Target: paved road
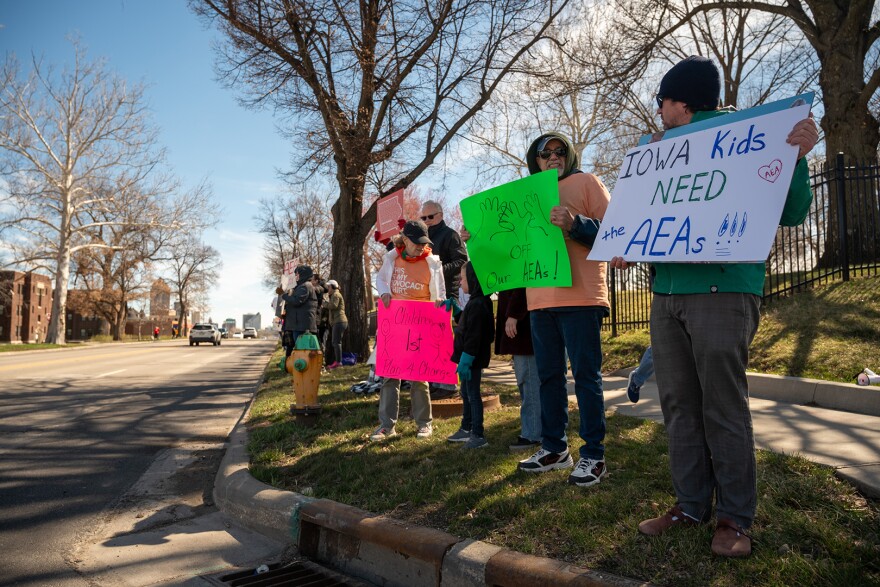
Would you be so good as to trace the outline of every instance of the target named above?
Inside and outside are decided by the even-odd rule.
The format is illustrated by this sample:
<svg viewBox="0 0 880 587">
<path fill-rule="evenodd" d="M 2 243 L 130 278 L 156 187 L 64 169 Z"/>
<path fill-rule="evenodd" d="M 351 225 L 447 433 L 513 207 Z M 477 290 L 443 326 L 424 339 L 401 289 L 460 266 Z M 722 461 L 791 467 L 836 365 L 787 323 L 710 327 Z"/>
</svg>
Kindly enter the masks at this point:
<svg viewBox="0 0 880 587">
<path fill-rule="evenodd" d="M 225 340 L 221 346 L 189 347 L 186 341 L 92 346 L 71 350 L 0 354 L 0 585 L 90 585 L 75 569 L 74 547 L 102 524 L 102 517 L 154 463 L 157 455 L 168 455 L 168 448 L 186 446 L 210 447 L 221 444 L 241 414 L 258 382 L 275 341 Z"/>
</svg>

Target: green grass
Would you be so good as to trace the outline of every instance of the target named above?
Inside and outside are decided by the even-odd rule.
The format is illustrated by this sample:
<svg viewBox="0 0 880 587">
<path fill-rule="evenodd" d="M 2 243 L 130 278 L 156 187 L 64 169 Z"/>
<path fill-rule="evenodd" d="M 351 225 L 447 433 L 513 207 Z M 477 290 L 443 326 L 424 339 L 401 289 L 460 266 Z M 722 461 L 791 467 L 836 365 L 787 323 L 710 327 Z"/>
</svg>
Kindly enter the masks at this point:
<svg viewBox="0 0 880 587">
<path fill-rule="evenodd" d="M 250 415 L 253 476 L 277 487 L 346 503 L 359 508 L 524 552 L 559 559 L 573 564 L 666 585 L 880 585 L 880 503 L 864 500 L 852 487 L 834 478 L 832 470 L 795 457 L 759 451 L 759 507 L 754 529 L 755 555 L 743 561 L 720 560 L 710 555 L 711 526 L 655 538 L 642 537 L 635 529 L 640 520 L 663 512 L 675 502 L 668 470 L 667 442 L 662 424 L 609 413 L 606 443 L 611 473 L 600 485 L 586 490 L 567 485 L 565 470 L 534 476 L 516 472 L 516 461 L 524 456 L 510 454 L 506 448 L 519 432 L 518 396 L 512 387 L 486 385 L 484 391 L 500 393 L 503 409 L 486 413 L 486 434 L 491 446 L 462 458 L 462 446 L 445 443 L 445 437 L 458 429 L 459 419 L 436 420 L 433 440 L 417 441 L 413 421 L 403 416 L 397 426 L 400 436 L 384 443 L 369 443 L 368 436 L 376 424 L 378 397 L 353 395 L 347 388 L 367 375 L 365 366 L 338 369 L 322 379 L 320 399 L 324 411 L 313 428 L 297 423 L 288 411 L 293 399 L 289 378 L 277 368 L 277 353 Z M 402 394 L 401 415 L 409 413 L 408 395 Z M 570 429 L 577 430 L 578 412 L 572 409 Z"/>
<path fill-rule="evenodd" d="M 365 366 L 338 369 L 322 378 L 320 398 L 324 411 L 313 428 L 297 423 L 288 411 L 293 398 L 289 376 L 277 369 L 277 353 L 250 413 L 252 470 L 255 477 L 280 488 L 346 503 L 359 508 L 524 552 L 663 585 L 775 585 L 880 585 L 880 502 L 866 499 L 826 468 L 795 456 L 758 451 L 758 510 L 753 530 L 754 554 L 746 560 L 722 560 L 710 555 L 711 526 L 650 538 L 636 532 L 638 521 L 661 513 L 674 503 L 664 426 L 654 422 L 608 413 L 606 442 L 610 474 L 600 485 L 586 490 L 567 485 L 564 470 L 536 476 L 517 473 L 516 461 L 526 455 L 511 455 L 506 447 L 519 433 L 518 395 L 513 387 L 484 385 L 484 391 L 501 395 L 503 409 L 486 413 L 486 434 L 491 446 L 462 458 L 462 447 L 444 442 L 457 429 L 459 419 L 435 420 L 435 435 L 430 441 L 417 441 L 406 392 L 402 394 L 399 437 L 378 445 L 367 440 L 377 421 L 378 396 L 358 396 L 348 391 L 351 384 L 367 377 Z M 751 350 L 752 370 L 852 382 L 856 372 L 875 363 L 880 340 L 880 278 L 834 284 L 765 306 L 762 323 Z M 648 331 L 636 330 L 613 337 L 603 333 L 604 372 L 635 365 L 649 342 Z M 570 430 L 577 430 L 578 412 L 571 410 Z"/>
<path fill-rule="evenodd" d="M 877 351 L 880 347 L 880 277 L 860 277 L 847 282 L 838 282 L 802 292 L 764 305 L 759 329 L 750 348 L 750 370 L 763 373 L 855 383 L 856 375 L 866 367 L 872 368 L 880 366 L 880 356 Z M 643 351 L 650 343 L 649 331 L 644 328 L 622 332 L 616 338 L 603 331 L 603 371 L 607 373 L 623 368 L 637 365 Z"/>
<path fill-rule="evenodd" d="M 64 346 L 55 344 L 43 343 L 35 344 L 37 343 L 21 344 L 11 344 L 5 343 L 0 345 L 0 352 L 17 352 L 35 350 L 41 350 L 59 348 L 64 348 Z"/>
</svg>

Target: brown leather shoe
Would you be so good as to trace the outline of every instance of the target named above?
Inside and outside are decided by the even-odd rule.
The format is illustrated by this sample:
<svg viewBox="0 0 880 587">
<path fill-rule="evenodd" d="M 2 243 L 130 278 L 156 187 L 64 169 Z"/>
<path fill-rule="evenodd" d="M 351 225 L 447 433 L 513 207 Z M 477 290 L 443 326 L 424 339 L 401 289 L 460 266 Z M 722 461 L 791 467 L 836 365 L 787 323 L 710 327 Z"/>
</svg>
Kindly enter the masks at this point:
<svg viewBox="0 0 880 587">
<path fill-rule="evenodd" d="M 722 518 L 718 519 L 716 528 L 711 545 L 712 552 L 717 555 L 727 557 L 748 557 L 751 553 L 751 538 L 732 520 Z"/>
<path fill-rule="evenodd" d="M 700 524 L 697 520 L 688 516 L 682 511 L 678 505 L 674 505 L 667 513 L 659 517 L 642 521 L 638 527 L 639 532 L 646 535 L 654 536 L 660 535 L 670 528 L 676 526 L 692 527 Z"/>
</svg>

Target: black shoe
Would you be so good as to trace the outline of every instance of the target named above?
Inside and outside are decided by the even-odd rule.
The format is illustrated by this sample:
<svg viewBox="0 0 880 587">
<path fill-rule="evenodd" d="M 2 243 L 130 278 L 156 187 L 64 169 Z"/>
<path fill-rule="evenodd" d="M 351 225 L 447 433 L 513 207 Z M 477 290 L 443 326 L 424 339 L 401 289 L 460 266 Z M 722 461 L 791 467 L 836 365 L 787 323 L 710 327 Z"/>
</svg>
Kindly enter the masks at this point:
<svg viewBox="0 0 880 587">
<path fill-rule="evenodd" d="M 641 386 L 635 384 L 633 380 L 633 375 L 635 374 L 635 370 L 629 374 L 628 380 L 627 391 L 627 396 L 629 400 L 633 403 L 637 403 L 640 398 L 640 390 Z"/>
<path fill-rule="evenodd" d="M 530 440 L 522 436 L 518 436 L 517 440 L 513 443 L 509 445 L 509 450 L 513 452 L 518 452 L 522 451 L 531 450 L 540 444 L 540 440 L 536 441 Z"/>
</svg>

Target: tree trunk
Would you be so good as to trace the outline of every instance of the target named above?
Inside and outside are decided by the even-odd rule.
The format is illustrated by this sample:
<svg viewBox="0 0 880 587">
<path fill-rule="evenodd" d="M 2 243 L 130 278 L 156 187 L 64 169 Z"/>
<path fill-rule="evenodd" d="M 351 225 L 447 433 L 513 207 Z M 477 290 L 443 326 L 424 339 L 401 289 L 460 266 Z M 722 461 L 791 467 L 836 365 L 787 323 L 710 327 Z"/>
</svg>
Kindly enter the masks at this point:
<svg viewBox="0 0 880 587">
<path fill-rule="evenodd" d="M 821 124 L 825 135 L 827 160 L 832 164 L 838 152 L 846 153 L 847 159 L 864 162 L 875 159 L 880 138 L 880 124 L 861 103 L 865 86 L 864 81 L 860 84 L 855 84 L 852 80 L 863 80 L 862 65 L 863 60 L 852 61 L 859 58 L 857 52 L 835 44 L 835 50 L 819 56 L 822 63 L 819 79 L 822 88 L 825 111 Z"/>
<path fill-rule="evenodd" d="M 124 303 L 122 306 L 117 308 L 115 317 L 111 326 L 112 330 L 113 340 L 118 341 L 122 340 L 125 331 L 126 317 L 126 306 Z"/>
<path fill-rule="evenodd" d="M 52 306 L 52 313 L 46 338 L 46 343 L 66 344 L 66 307 L 71 256 L 67 232 L 62 230 L 60 236 L 61 240 L 58 252 L 53 301 Z"/>
<path fill-rule="evenodd" d="M 351 246 L 352 243 L 363 239 L 360 217 L 345 225 L 337 220 L 332 239 L 332 264 L 331 275 L 338 281 L 345 301 L 346 314 L 348 319 L 347 342 L 346 349 L 356 354 L 361 362 L 369 357 L 368 308 L 365 301 L 364 260 L 363 247 Z"/>
</svg>

